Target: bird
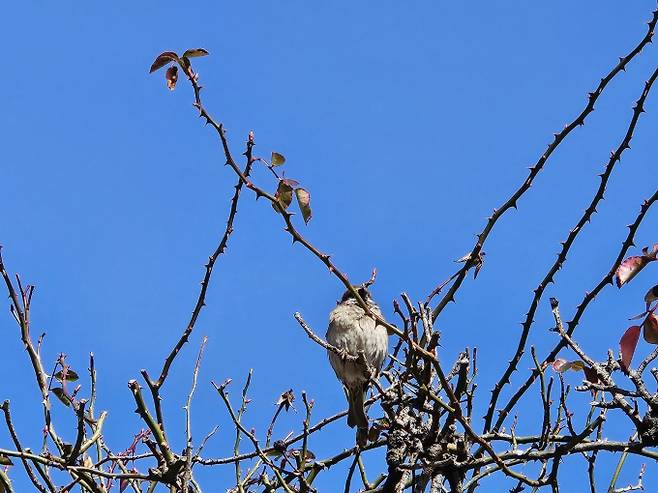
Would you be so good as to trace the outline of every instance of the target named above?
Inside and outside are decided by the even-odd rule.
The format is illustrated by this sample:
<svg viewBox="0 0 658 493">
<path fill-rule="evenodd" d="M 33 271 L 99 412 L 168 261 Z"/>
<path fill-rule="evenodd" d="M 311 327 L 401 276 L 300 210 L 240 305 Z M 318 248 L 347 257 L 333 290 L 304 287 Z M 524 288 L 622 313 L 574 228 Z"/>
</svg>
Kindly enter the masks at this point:
<svg viewBox="0 0 658 493">
<path fill-rule="evenodd" d="M 364 397 L 369 385 L 369 369 L 374 371 L 374 377 L 380 371 L 388 352 L 388 335 L 386 327 L 379 323 L 360 306 L 352 290 L 347 290 L 330 314 L 326 339 L 329 344 L 349 355 L 358 356 L 361 350 L 370 368 L 361 361 L 350 360 L 332 350 L 328 350 L 329 361 L 337 377 L 345 387 L 349 406 L 347 421 L 348 426 L 352 428 L 357 427 L 357 442 L 363 442 L 363 437 L 367 436 L 368 420 L 364 407 Z M 353 288 L 367 305 L 371 313 L 383 319 L 380 308 L 375 302 L 365 286 L 354 286 Z"/>
</svg>

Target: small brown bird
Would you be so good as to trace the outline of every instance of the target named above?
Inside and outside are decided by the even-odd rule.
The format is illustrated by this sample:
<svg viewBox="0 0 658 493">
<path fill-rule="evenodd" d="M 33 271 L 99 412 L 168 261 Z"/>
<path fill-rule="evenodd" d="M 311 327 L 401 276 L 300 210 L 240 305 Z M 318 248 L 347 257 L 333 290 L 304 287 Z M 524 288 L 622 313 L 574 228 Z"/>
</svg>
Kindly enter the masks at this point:
<svg viewBox="0 0 658 493">
<path fill-rule="evenodd" d="M 361 308 L 352 293 L 348 289 L 329 316 L 329 325 L 326 335 L 326 339 L 331 345 L 344 350 L 350 355 L 357 356 L 359 351 L 363 351 L 366 360 L 377 374 L 380 370 L 387 354 L 388 344 L 388 336 L 386 328 L 378 323 Z M 332 351 L 328 351 L 329 360 L 338 378 L 346 388 L 349 406 L 348 417 L 348 425 L 352 428 L 356 426 L 363 436 L 368 427 L 368 420 L 364 407 L 364 397 L 369 381 L 363 363 L 347 360 Z M 367 304 L 372 313 L 381 317 L 381 310 L 364 286 L 355 287 L 361 297 Z"/>
</svg>

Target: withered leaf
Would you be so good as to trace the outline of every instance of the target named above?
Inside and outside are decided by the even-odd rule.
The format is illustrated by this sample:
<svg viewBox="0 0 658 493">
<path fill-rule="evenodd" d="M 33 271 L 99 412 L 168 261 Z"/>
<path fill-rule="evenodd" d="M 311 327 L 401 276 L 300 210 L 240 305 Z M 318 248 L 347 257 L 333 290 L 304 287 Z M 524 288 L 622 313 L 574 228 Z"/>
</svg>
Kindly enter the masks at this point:
<svg viewBox="0 0 658 493">
<path fill-rule="evenodd" d="M 289 207 L 292 201 L 293 187 L 289 184 L 287 179 L 280 179 L 277 190 L 275 196 L 280 207 L 285 210 Z M 273 208 L 277 210 L 276 206 L 273 202 Z"/>
<path fill-rule="evenodd" d="M 564 359 L 558 358 L 551 363 L 553 370 L 559 373 L 563 373 L 568 370 L 571 366 L 569 362 L 568 361 Z"/>
<path fill-rule="evenodd" d="M 59 387 L 56 387 L 51 389 L 53 393 L 64 405 L 69 406 L 70 406 L 71 402 L 70 398 L 63 388 Z"/>
<path fill-rule="evenodd" d="M 65 372 L 61 370 L 56 373 L 55 372 L 54 378 L 55 378 L 60 381 L 63 381 L 65 376 L 65 380 L 68 381 L 73 382 L 78 380 L 79 378 L 78 374 L 74 371 L 68 368 Z"/>
<path fill-rule="evenodd" d="M 149 73 L 152 73 L 157 70 L 172 62 L 176 62 L 179 60 L 178 56 L 175 52 L 167 51 L 169 52 L 164 52 L 159 55 L 155 60 L 151 66 Z"/>
<path fill-rule="evenodd" d="M 208 51 L 202 48 L 197 48 L 195 49 L 189 49 L 184 52 L 182 56 L 185 57 L 189 58 L 196 57 L 200 57 L 209 55 Z"/>
<path fill-rule="evenodd" d="M 563 373 L 568 370 L 579 371 L 584 370 L 585 366 L 584 362 L 577 360 L 570 362 L 564 359 L 559 358 L 551 363 L 553 370 L 559 373 Z"/>
<path fill-rule="evenodd" d="M 302 188 L 296 188 L 295 192 L 298 204 L 302 213 L 303 218 L 305 223 L 308 224 L 312 217 L 312 211 L 310 205 L 310 193 L 306 190 Z"/>
<path fill-rule="evenodd" d="M 280 166 L 284 164 L 286 160 L 284 156 L 281 154 L 277 152 L 272 152 L 271 157 L 271 165 L 275 167 Z"/>
<path fill-rule="evenodd" d="M 287 412 L 293 404 L 295 397 L 292 389 L 288 389 L 288 390 L 282 393 L 276 403 L 276 407 L 283 407 Z"/>
</svg>

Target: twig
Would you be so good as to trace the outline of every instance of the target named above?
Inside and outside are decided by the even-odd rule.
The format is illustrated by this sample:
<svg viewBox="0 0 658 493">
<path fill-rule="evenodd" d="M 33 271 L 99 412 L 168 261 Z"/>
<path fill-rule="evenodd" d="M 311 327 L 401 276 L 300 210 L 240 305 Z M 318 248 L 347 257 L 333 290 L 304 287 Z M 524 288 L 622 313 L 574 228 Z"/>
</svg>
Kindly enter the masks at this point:
<svg viewBox="0 0 658 493">
<path fill-rule="evenodd" d="M 6 399 L 0 407 L 3 411 L 7 427 L 13 442 L 18 452 L 22 454 L 23 450 L 12 422 L 10 411 L 10 401 Z M 42 493 L 47 493 L 46 489 L 39 481 L 27 460 L 25 457 L 21 456 L 21 460 L 25 470 L 29 478 L 36 488 Z M 55 486 L 49 481 L 48 486 L 51 493 L 55 493 Z"/>
<path fill-rule="evenodd" d="M 187 493 L 188 489 L 188 484 L 191 480 L 192 460 L 192 449 L 193 445 L 192 441 L 191 422 L 191 407 L 192 401 L 197 385 L 197 381 L 204 350 L 208 340 L 208 336 L 204 336 L 199 349 L 193 372 L 192 385 L 189 393 L 187 397 L 186 405 L 184 407 L 186 419 L 186 442 L 185 457 L 186 457 L 184 478 L 183 485 L 183 493 Z"/>
</svg>

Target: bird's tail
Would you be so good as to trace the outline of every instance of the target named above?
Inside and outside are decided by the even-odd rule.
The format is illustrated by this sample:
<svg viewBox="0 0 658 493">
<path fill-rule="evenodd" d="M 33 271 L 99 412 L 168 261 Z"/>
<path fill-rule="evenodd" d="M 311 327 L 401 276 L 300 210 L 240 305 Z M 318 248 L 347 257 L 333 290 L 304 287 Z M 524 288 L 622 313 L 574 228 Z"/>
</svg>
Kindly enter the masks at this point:
<svg viewBox="0 0 658 493">
<path fill-rule="evenodd" d="M 368 419 L 364 407 L 364 386 L 356 386 L 348 390 L 348 399 L 349 403 L 348 418 L 348 426 L 352 428 L 356 427 L 360 429 L 368 429 Z"/>
</svg>

